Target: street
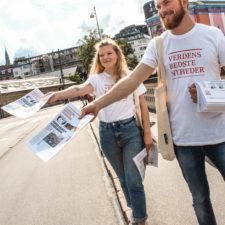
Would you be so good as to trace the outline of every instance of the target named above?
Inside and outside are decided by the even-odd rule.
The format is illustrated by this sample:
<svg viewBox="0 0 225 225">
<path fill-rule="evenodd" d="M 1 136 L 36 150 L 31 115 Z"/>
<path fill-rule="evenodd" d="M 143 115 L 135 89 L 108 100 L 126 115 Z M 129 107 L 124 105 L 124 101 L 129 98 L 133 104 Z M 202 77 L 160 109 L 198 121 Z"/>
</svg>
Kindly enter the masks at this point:
<svg viewBox="0 0 225 225">
<path fill-rule="evenodd" d="M 118 202 L 116 198 L 114 189 L 103 166 L 97 147 L 91 134 L 91 130 L 88 126 L 81 132 L 53 158 L 49 162 L 45 163 L 40 159 L 27 147 L 25 143 L 50 121 L 59 111 L 63 105 L 59 105 L 41 110 L 29 119 L 22 119 L 11 117 L 0 120 L 1 131 L 0 148 L 0 200 L 1 204 L 0 211 L 0 225 L 100 225 L 125 225 Z M 81 106 L 80 102 L 75 102 L 75 106 Z"/>
</svg>

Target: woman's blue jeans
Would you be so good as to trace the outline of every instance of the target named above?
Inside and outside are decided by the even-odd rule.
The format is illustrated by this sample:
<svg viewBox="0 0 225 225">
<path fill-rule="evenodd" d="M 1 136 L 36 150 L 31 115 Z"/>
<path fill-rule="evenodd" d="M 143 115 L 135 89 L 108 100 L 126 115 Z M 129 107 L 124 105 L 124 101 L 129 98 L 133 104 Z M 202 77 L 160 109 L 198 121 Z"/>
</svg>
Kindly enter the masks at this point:
<svg viewBox="0 0 225 225">
<path fill-rule="evenodd" d="M 205 156 L 208 156 L 220 172 L 225 180 L 225 142 L 218 144 L 214 145 L 198 146 L 175 146 L 176 155 L 184 177 L 187 183 L 192 194 L 193 200 L 193 204 L 194 208 L 198 221 L 200 225 L 216 225 L 216 221 L 213 210 L 210 198 L 210 194 L 208 182 L 205 170 Z"/>
<path fill-rule="evenodd" d="M 100 141 L 102 149 L 104 154 L 115 171 L 118 177 L 124 194 L 127 202 L 127 205 L 132 208 L 133 214 L 134 222 L 138 222 L 143 221 L 147 219 L 146 208 L 146 202 L 144 188 L 141 177 L 133 161 L 133 157 L 137 155 L 144 147 L 143 138 L 140 134 L 140 132 L 136 124 L 136 121 L 134 117 L 127 119 L 110 123 L 100 122 L 99 128 L 100 134 Z"/>
</svg>

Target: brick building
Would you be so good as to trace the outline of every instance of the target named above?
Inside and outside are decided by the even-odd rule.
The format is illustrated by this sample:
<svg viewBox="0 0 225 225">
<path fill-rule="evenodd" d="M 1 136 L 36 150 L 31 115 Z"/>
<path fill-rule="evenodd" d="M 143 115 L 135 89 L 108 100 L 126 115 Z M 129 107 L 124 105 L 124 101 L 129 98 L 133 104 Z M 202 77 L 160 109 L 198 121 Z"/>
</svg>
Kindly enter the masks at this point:
<svg viewBox="0 0 225 225">
<path fill-rule="evenodd" d="M 225 0 L 215 0 L 207 1 L 209 0 L 206 0 L 202 1 L 189 1 L 189 13 L 194 22 L 215 26 L 221 29 L 221 30 L 225 35 Z M 160 19 L 156 10 L 154 1 L 153 0 L 144 4 L 144 7 L 143 5 L 146 21 L 146 23 L 149 29 L 149 31 L 152 37 L 154 37 L 162 33 L 163 32 L 163 28 L 161 24 Z"/>
</svg>

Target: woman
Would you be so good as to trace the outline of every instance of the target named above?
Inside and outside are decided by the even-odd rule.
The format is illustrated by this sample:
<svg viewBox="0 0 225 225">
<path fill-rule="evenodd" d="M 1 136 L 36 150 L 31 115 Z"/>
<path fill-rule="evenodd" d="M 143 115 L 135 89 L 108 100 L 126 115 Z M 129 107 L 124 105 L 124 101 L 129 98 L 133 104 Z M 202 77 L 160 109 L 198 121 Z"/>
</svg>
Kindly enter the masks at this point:
<svg viewBox="0 0 225 225">
<path fill-rule="evenodd" d="M 144 98 L 144 94 L 146 90 L 142 83 L 138 89 L 144 130 L 144 143 L 143 142 L 143 138 L 136 124 L 134 108 L 133 94 L 132 94 L 121 100 L 106 107 L 99 112 L 98 117 L 100 122 L 99 127 L 100 141 L 103 152 L 115 171 L 120 181 L 120 183 L 128 205 L 132 210 L 131 224 L 145 225 L 145 222 L 147 218 L 145 195 L 141 177 L 132 159 L 136 155 L 143 149 L 144 145 L 148 151 L 153 143 L 150 130 L 150 125 L 148 109 Z M 49 102 L 52 102 L 77 96 L 81 96 L 95 92 L 96 92 L 96 99 L 105 93 L 120 79 L 128 74 L 129 72 L 123 53 L 116 43 L 110 39 L 105 39 L 96 45 L 96 53 L 92 65 L 89 79 L 83 84 L 70 87 L 65 90 L 57 92 L 50 98 Z"/>
</svg>

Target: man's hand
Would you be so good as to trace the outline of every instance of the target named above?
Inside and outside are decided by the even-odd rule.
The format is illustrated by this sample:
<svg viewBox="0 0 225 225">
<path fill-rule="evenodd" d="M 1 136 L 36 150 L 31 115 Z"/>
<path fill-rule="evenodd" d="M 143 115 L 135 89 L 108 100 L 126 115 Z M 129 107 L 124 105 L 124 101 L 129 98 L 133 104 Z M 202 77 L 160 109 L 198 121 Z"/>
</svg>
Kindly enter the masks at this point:
<svg viewBox="0 0 225 225">
<path fill-rule="evenodd" d="M 189 92 L 191 96 L 191 98 L 194 103 L 197 103 L 197 90 L 194 84 L 192 84 L 192 85 L 187 88 L 189 88 Z"/>
<path fill-rule="evenodd" d="M 81 114 L 79 118 L 80 119 L 82 119 L 86 114 L 90 114 L 94 115 L 94 119 L 93 117 L 92 122 L 96 117 L 100 109 L 96 103 L 94 102 L 91 103 L 81 109 Z"/>
<path fill-rule="evenodd" d="M 51 94 L 53 94 L 48 100 L 48 103 L 52 103 L 56 101 L 59 99 L 57 98 L 57 92 L 49 92 L 45 94 L 45 96 L 44 97 L 46 97 L 49 96 Z M 54 94 L 53 93 L 54 93 Z"/>
</svg>

